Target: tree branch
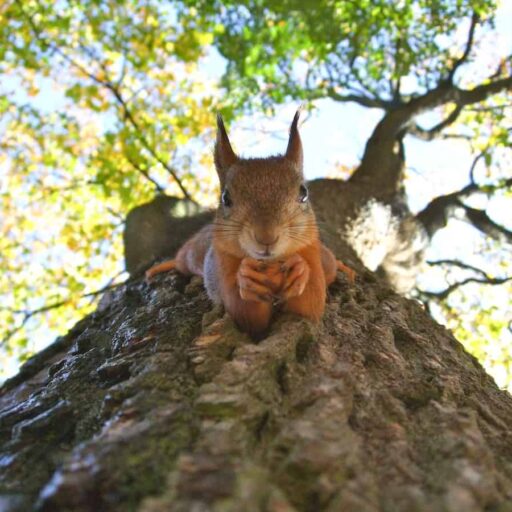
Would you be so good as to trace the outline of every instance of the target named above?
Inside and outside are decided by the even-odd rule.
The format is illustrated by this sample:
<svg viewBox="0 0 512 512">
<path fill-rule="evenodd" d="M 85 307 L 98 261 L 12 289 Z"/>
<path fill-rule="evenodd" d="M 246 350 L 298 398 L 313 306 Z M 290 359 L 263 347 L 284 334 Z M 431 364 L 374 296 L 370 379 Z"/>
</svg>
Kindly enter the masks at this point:
<svg viewBox="0 0 512 512">
<path fill-rule="evenodd" d="M 474 159 L 472 163 L 469 172 L 470 185 L 475 185 L 477 186 L 474 176 L 475 170 L 478 163 L 480 159 L 482 159 L 486 154 L 489 148 L 487 146 L 487 148 L 481 151 Z"/>
<path fill-rule="evenodd" d="M 111 91 L 123 110 L 124 116 L 134 128 L 141 143 L 153 157 L 156 161 L 160 163 L 173 178 L 177 184 L 184 196 L 186 198 L 195 203 L 196 203 L 184 186 L 178 175 L 176 170 L 172 167 L 159 156 L 157 152 L 147 139 L 123 97 L 119 88 L 108 80 L 106 87 L 111 90 Z"/>
<path fill-rule="evenodd" d="M 413 98 L 405 104 L 388 113 L 379 124 L 374 132 L 393 139 L 404 129 L 409 131 L 411 122 L 414 117 L 426 111 L 431 110 L 444 104 L 451 102 L 456 103 L 456 109 L 449 115 L 459 115 L 458 110 L 468 105 L 481 102 L 490 96 L 506 90 L 512 90 L 512 76 L 506 77 L 485 83 L 468 90 L 458 88 L 447 82 L 442 82 L 436 88 L 421 96 Z"/>
<path fill-rule="evenodd" d="M 435 198 L 420 212 L 416 216 L 417 220 L 420 221 L 427 231 L 431 238 L 436 231 L 446 226 L 448 219 L 455 208 L 460 208 L 464 209 L 467 220 L 478 229 L 494 239 L 510 241 L 511 233 L 505 228 L 497 224 L 488 217 L 485 211 L 473 209 L 463 203 L 462 199 L 471 195 L 471 194 L 480 192 L 488 194 L 497 190 L 504 189 L 512 187 L 512 178 L 507 179 L 497 183 L 489 185 L 480 185 L 475 180 L 474 175 L 477 164 L 484 157 L 490 148 L 486 147 L 474 158 L 469 170 L 469 177 L 470 183 L 458 191 Z"/>
<path fill-rule="evenodd" d="M 21 323 L 17 326 L 9 330 L 5 336 L 0 341 L 0 347 L 4 345 L 16 334 L 23 329 L 27 322 L 34 316 L 45 313 L 51 310 L 60 308 L 77 299 L 74 297 L 68 297 L 68 298 L 55 302 L 49 304 L 33 310 L 19 310 L 2 307 L 1 310 L 6 310 L 15 315 L 22 315 Z M 80 299 L 90 297 L 95 297 L 104 293 L 107 291 L 128 283 L 129 279 L 120 283 L 116 283 L 112 284 L 113 280 L 120 275 L 120 273 L 110 279 L 107 285 L 97 290 L 83 294 L 78 298 Z"/>
<path fill-rule="evenodd" d="M 149 181 L 154 185 L 156 190 L 160 193 L 164 193 L 165 189 L 162 187 L 160 185 L 155 179 L 151 177 L 149 173 L 145 170 L 130 157 L 127 155 L 125 155 L 126 158 L 131 165 L 136 170 L 141 174 Z"/>
<path fill-rule="evenodd" d="M 392 102 L 388 102 L 383 100 L 362 95 L 351 94 L 347 94 L 343 95 L 336 92 L 333 87 L 327 88 L 327 96 L 332 99 L 339 102 L 354 102 L 360 105 L 370 108 L 379 108 L 387 110 L 394 104 Z"/>
<path fill-rule="evenodd" d="M 429 129 L 426 129 L 420 126 L 416 123 L 411 125 L 408 129 L 408 133 L 416 137 L 426 141 L 430 141 L 438 137 L 444 129 L 454 123 L 459 116 L 463 109 L 463 106 L 457 105 L 447 117 L 436 125 Z"/>
<path fill-rule="evenodd" d="M 459 205 L 464 209 L 467 220 L 477 229 L 491 238 L 503 243 L 512 243 L 512 231 L 507 230 L 505 227 L 495 222 L 487 215 L 486 211 L 473 208 L 463 204 Z"/>
<path fill-rule="evenodd" d="M 489 97 L 505 90 L 512 90 L 512 76 L 508 76 L 475 87 L 469 90 L 465 90 L 457 88 L 454 88 L 453 99 L 458 105 L 465 106 L 483 101 Z"/>
<path fill-rule="evenodd" d="M 443 260 L 427 261 L 427 265 L 434 266 L 451 265 L 466 270 L 470 270 L 477 273 L 484 278 L 488 278 L 488 274 L 486 272 L 479 268 L 458 260 L 452 259 L 441 259 Z"/>
<path fill-rule="evenodd" d="M 436 88 L 422 96 L 418 97 L 412 99 L 395 113 L 390 113 L 391 120 L 387 123 L 387 127 L 392 129 L 396 133 L 405 127 L 409 130 L 411 120 L 416 116 L 426 111 L 450 102 L 456 103 L 456 107 L 447 119 L 453 116 L 458 116 L 463 107 L 472 104 L 482 102 L 490 96 L 506 90 L 512 90 L 512 76 L 508 76 L 503 78 L 488 82 L 467 90 L 458 88 L 447 82 L 443 82 Z M 446 119 L 443 123 L 451 124 Z"/>
<path fill-rule="evenodd" d="M 478 16 L 474 11 L 472 17 L 464 52 L 462 56 L 458 59 L 455 62 L 448 74 L 447 80 L 451 83 L 453 83 L 454 76 L 457 70 L 468 58 L 470 54 L 474 41 L 474 36 L 476 27 L 480 18 Z"/>
<path fill-rule="evenodd" d="M 512 276 L 500 277 L 497 278 L 489 276 L 484 270 L 474 266 L 458 260 L 448 259 L 442 259 L 444 260 L 430 261 L 426 262 L 432 266 L 442 266 L 447 265 L 454 266 L 461 269 L 471 271 L 477 273 L 479 277 L 472 276 L 456 282 L 450 285 L 445 289 L 439 292 L 435 292 L 423 290 L 418 290 L 419 293 L 427 297 L 441 301 L 446 299 L 453 291 L 469 283 L 475 283 L 487 285 L 500 285 L 510 281 L 512 281 Z"/>
<path fill-rule="evenodd" d="M 461 281 L 454 283 L 443 290 L 439 292 L 434 292 L 423 290 L 419 290 L 419 293 L 434 299 L 441 300 L 445 300 L 452 292 L 461 287 L 467 284 L 471 283 L 475 283 L 487 285 L 500 285 L 510 281 L 512 281 L 512 276 L 504 278 L 497 278 L 487 279 L 472 277 L 467 278 Z"/>
<path fill-rule="evenodd" d="M 471 208 L 463 203 L 461 199 L 477 192 L 489 193 L 498 190 L 512 187 L 512 177 L 500 183 L 492 185 L 480 185 L 474 182 L 474 181 L 457 191 L 434 199 L 420 212 L 416 215 L 416 219 L 423 225 L 431 238 L 439 229 L 446 226 L 448 219 L 454 209 L 461 208 L 464 210 L 467 220 L 478 229 L 492 238 L 502 240 L 511 241 L 512 233 L 489 218 L 485 211 Z M 470 172 L 474 172 L 474 166 Z M 475 160 L 481 157 L 477 156 Z"/>
<path fill-rule="evenodd" d="M 464 106 L 480 102 L 492 95 L 507 90 L 512 90 L 512 75 L 473 87 L 475 88 L 468 90 L 463 90 L 446 81 L 441 82 L 436 88 L 421 96 L 413 98 L 404 104 L 391 105 L 384 116 L 374 130 L 366 145 L 364 154 L 360 165 L 351 178 L 351 182 L 361 182 L 368 185 L 374 182 L 387 182 L 387 189 L 395 193 L 402 176 L 403 163 L 398 159 L 394 158 L 398 140 L 404 133 L 410 131 L 414 117 L 426 111 L 431 110 L 447 103 L 455 103 L 456 108 L 443 123 L 449 124 L 451 117 L 457 117 Z M 372 106 L 380 106 L 372 101 Z M 434 134 L 438 128 L 434 127 Z"/>
<path fill-rule="evenodd" d="M 512 107 L 512 103 L 507 103 L 500 105 L 496 105 L 484 107 L 475 107 L 468 109 L 467 110 L 471 112 L 499 112 Z"/>
</svg>

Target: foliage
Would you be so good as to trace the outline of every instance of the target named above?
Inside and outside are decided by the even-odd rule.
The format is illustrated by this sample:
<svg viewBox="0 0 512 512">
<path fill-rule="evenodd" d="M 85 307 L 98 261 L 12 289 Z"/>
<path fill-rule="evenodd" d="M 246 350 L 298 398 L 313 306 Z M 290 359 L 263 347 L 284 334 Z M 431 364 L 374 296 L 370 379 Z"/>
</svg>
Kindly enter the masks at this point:
<svg viewBox="0 0 512 512">
<path fill-rule="evenodd" d="M 303 0 L 245 0 L 241 2 L 204 0 L 199 2 L 189 0 L 190 10 L 182 10 L 182 20 L 190 27 L 199 27 L 197 12 L 210 22 L 219 48 L 229 63 L 225 79 L 228 88 L 239 92 L 239 105 L 261 108 L 252 101 L 257 94 L 264 105 L 271 106 L 290 97 L 308 100 L 324 97 L 339 99 L 353 94 L 375 101 L 375 106 L 396 100 L 398 94 L 419 94 L 431 89 L 442 78 L 458 56 L 459 48 L 452 44 L 457 33 L 475 14 L 487 28 L 493 24 L 494 1 L 490 0 L 442 1 L 408 0 L 389 2 L 385 0 L 353 2 L 321 0 L 311 5 Z"/>
<path fill-rule="evenodd" d="M 192 195 L 199 190 L 197 176 L 190 171 L 205 153 L 201 138 L 212 123 L 212 113 L 218 100 L 216 86 L 198 69 L 198 62 L 206 54 L 211 37 L 207 32 L 184 30 L 173 19 L 172 11 L 160 2 L 113 1 L 55 2 L 39 1 L 14 1 L 2 8 L 0 19 L 0 71 L 3 77 L 0 104 L 0 145 L 2 235 L 0 239 L 0 323 L 7 356 L 25 357 L 33 348 L 28 332 L 43 336 L 49 330 L 62 332 L 91 308 L 91 296 L 80 298 L 83 294 L 97 290 L 122 270 L 120 233 L 124 217 L 131 207 L 151 198 L 157 188 L 180 195 L 186 189 Z M 32 310 L 45 310 L 45 315 L 31 315 Z M 66 307 L 52 308 L 63 301 Z"/>
</svg>

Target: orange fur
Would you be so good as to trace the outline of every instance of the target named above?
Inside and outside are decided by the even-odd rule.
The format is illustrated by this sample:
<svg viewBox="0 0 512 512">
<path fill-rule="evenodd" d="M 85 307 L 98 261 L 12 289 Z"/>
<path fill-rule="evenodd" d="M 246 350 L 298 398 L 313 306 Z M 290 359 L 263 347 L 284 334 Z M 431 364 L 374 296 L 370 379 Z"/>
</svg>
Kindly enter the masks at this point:
<svg viewBox="0 0 512 512">
<path fill-rule="evenodd" d="M 354 282 L 355 272 L 340 261 L 315 236 L 312 243 L 297 252 L 305 261 L 309 269 L 309 278 L 301 295 L 290 298 L 284 302 L 283 309 L 317 322 L 321 319 L 325 307 L 326 289 L 336 278 L 337 269 L 346 273 L 350 282 Z M 252 300 L 244 300 L 241 296 L 239 281 L 239 271 L 243 258 L 226 253 L 214 245 L 216 254 L 220 264 L 217 270 L 222 301 L 227 311 L 242 330 L 249 333 L 253 337 L 259 337 L 267 330 L 272 317 L 273 310 L 272 301 Z M 184 274 L 204 275 L 204 262 L 206 251 L 212 239 L 211 227 L 207 226 L 186 242 L 178 252 L 176 259 L 165 261 L 150 268 L 146 273 L 146 278 L 151 278 L 157 274 L 175 269 Z M 264 278 L 267 271 L 268 283 L 273 282 L 273 291 L 279 294 L 279 288 L 274 284 L 280 280 L 276 273 L 276 263 L 267 263 L 262 273 Z"/>
<path fill-rule="evenodd" d="M 167 260 L 155 265 L 148 269 L 145 273 L 146 279 L 150 279 L 156 275 L 160 273 L 166 272 L 176 268 L 176 260 Z"/>
<path fill-rule="evenodd" d="M 336 278 L 337 268 L 336 261 L 337 261 L 334 255 L 328 248 L 321 244 L 321 261 L 325 276 L 326 286 L 330 285 Z"/>
<path fill-rule="evenodd" d="M 334 256 L 320 241 L 314 212 L 308 199 L 302 168 L 303 161 L 302 146 L 298 129 L 299 112 L 291 124 L 288 146 L 285 155 L 266 158 L 241 159 L 232 150 L 222 118 L 218 117 L 218 127 L 214 158 L 222 190 L 219 205 L 214 223 L 205 227 L 185 243 L 173 260 L 159 264 L 147 272 L 148 277 L 173 268 L 185 274 L 196 274 L 203 277 L 209 296 L 215 301 L 221 301 L 238 326 L 253 337 L 259 337 L 267 331 L 272 316 L 274 299 L 282 305 L 284 310 L 300 315 L 318 323 L 324 312 L 327 286 L 335 280 L 337 269 L 345 272 L 352 283 L 356 274 Z"/>
<path fill-rule="evenodd" d="M 218 259 L 221 263 L 218 269 L 218 274 L 220 285 L 220 291 L 223 303 L 227 311 L 232 317 L 237 325 L 244 331 L 249 333 L 251 336 L 256 337 L 264 333 L 268 327 L 272 316 L 272 302 L 251 301 L 245 300 L 241 297 L 238 279 L 238 273 L 242 259 L 217 250 L 217 255 Z"/>
<path fill-rule="evenodd" d="M 347 266 L 342 262 L 340 260 L 336 260 L 337 268 L 339 270 L 346 274 L 348 279 L 351 284 L 355 283 L 356 273 L 354 270 Z"/>
<path fill-rule="evenodd" d="M 318 240 L 314 240 L 313 243 L 297 252 L 306 262 L 310 269 L 309 279 L 303 292 L 301 295 L 288 299 L 284 306 L 284 310 L 295 313 L 316 322 L 320 320 L 324 311 L 326 295 L 326 275 L 322 263 L 322 248 L 321 244 Z"/>
<path fill-rule="evenodd" d="M 176 269 L 181 273 L 187 275 L 195 274 L 203 277 L 204 273 L 204 261 L 206 253 L 211 243 L 212 237 L 212 225 L 207 225 L 188 240 L 185 243 L 179 250 L 175 259 L 164 261 L 149 268 L 145 274 L 146 279 L 150 279 L 160 273 Z"/>
</svg>

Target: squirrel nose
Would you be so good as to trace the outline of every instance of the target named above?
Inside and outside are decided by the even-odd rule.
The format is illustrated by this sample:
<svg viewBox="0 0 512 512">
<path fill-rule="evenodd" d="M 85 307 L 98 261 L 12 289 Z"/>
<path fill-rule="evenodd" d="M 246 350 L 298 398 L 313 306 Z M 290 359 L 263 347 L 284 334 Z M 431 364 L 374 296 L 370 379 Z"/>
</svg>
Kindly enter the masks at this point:
<svg viewBox="0 0 512 512">
<path fill-rule="evenodd" d="M 255 235 L 255 239 L 258 244 L 266 246 L 270 246 L 277 242 L 279 236 L 274 234 L 264 234 L 266 235 L 258 234 L 260 235 Z"/>
</svg>

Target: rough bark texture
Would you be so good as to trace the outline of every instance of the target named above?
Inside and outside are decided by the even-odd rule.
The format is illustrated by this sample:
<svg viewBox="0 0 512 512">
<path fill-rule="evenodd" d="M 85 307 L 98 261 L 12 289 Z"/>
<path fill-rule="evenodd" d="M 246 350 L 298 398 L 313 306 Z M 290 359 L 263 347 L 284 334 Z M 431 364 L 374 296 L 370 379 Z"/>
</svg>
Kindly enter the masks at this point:
<svg viewBox="0 0 512 512">
<path fill-rule="evenodd" d="M 149 284 L 135 280 L 104 298 L 100 308 L 24 366 L 19 375 L 4 384 L 0 398 L 0 510 L 11 511 L 223 511 L 303 511 L 504 512 L 512 510 L 512 397 L 499 389 L 479 365 L 445 329 L 435 323 L 417 303 L 398 296 L 369 273 L 362 271 L 354 287 L 341 275 L 331 289 L 324 321 L 318 327 L 296 318 L 277 315 L 269 336 L 257 345 L 238 332 L 221 311 L 212 309 L 199 279 L 190 280 L 171 272 Z M 338 255 L 358 266 L 348 249 L 339 245 Z"/>
</svg>

